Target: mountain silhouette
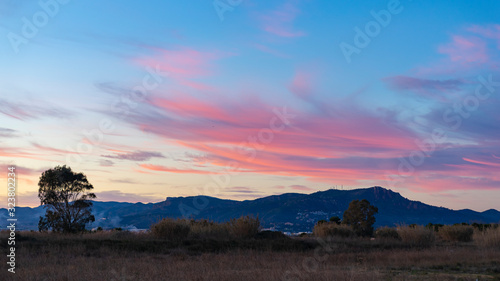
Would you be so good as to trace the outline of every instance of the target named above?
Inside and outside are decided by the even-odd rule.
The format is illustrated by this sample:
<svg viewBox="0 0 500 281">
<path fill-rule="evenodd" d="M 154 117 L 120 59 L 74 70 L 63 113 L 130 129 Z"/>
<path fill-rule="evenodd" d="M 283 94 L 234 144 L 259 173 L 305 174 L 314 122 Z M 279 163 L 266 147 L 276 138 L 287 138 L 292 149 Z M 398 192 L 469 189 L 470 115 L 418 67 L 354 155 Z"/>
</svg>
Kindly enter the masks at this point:
<svg viewBox="0 0 500 281">
<path fill-rule="evenodd" d="M 341 217 L 351 201 L 365 199 L 378 208 L 375 226 L 393 226 L 399 224 L 423 224 L 432 223 L 451 224 L 464 222 L 469 223 L 498 223 L 500 219 L 500 212 L 496 210 L 490 210 L 479 212 L 467 209 L 461 210 L 453 210 L 442 207 L 436 207 L 417 201 L 410 200 L 391 190 L 376 186 L 369 188 L 349 190 L 336 190 L 332 189 L 309 194 L 289 193 L 264 197 L 253 200 L 237 201 L 205 196 L 175 197 L 167 197 L 166 201 L 145 204 L 141 203 L 106 202 L 94 201 L 93 212 L 97 220 L 91 227 L 100 226 L 104 228 L 122 227 L 127 229 L 147 229 L 153 223 L 164 217 L 182 217 L 198 219 L 202 218 L 217 221 L 226 221 L 246 215 L 259 216 L 263 227 L 288 232 L 311 231 L 315 223 L 319 220 L 337 216 Z M 34 208 L 24 207 L 15 208 L 19 229 L 37 229 L 38 217 L 44 214 L 43 206 Z M 7 217 L 7 209 L 0 209 L 0 216 L 5 222 Z"/>
</svg>

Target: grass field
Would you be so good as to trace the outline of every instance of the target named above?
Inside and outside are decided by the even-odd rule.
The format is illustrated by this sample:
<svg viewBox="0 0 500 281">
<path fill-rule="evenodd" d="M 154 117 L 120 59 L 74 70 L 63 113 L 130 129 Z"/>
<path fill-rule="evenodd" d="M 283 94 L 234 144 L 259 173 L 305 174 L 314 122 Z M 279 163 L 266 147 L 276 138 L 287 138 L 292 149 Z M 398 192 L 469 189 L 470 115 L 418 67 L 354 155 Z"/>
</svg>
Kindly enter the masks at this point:
<svg viewBox="0 0 500 281">
<path fill-rule="evenodd" d="M 416 247 L 397 240 L 360 238 L 320 238 L 310 237 L 284 238 L 212 239 L 192 239 L 180 241 L 161 239 L 147 233 L 136 234 L 120 231 L 105 231 L 76 235 L 66 235 L 51 233 L 17 232 L 16 274 L 7 272 L 8 265 L 4 263 L 4 268 L 0 273 L 0 280 L 44 280 L 49 281 L 120 280 L 500 280 L 500 248 L 493 246 L 480 244 L 475 241 L 467 242 L 454 242 L 438 241 L 424 247 Z M 0 233 L 2 253 L 7 253 L 7 232 Z"/>
</svg>

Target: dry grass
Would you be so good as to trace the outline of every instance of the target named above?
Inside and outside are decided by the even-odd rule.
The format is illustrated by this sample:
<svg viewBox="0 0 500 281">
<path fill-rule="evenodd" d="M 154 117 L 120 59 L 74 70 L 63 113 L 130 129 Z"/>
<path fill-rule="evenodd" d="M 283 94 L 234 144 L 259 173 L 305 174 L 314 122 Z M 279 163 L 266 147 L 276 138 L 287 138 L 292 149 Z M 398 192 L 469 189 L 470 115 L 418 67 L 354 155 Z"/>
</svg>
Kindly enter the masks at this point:
<svg viewBox="0 0 500 281">
<path fill-rule="evenodd" d="M 175 241 L 180 241 L 183 239 L 185 239 L 190 232 L 191 228 L 188 220 L 180 219 L 165 218 L 157 223 L 152 225 L 150 229 L 153 235 L 157 237 Z"/>
<path fill-rule="evenodd" d="M 476 244 L 481 247 L 492 248 L 500 249 L 500 227 L 495 227 L 497 228 L 489 228 L 483 231 L 480 231 L 476 230 L 474 234 L 473 238 Z"/>
<path fill-rule="evenodd" d="M 356 236 L 355 232 L 351 226 L 344 225 L 340 225 L 332 222 L 326 222 L 324 223 L 316 224 L 313 230 L 313 235 L 317 237 L 321 237 L 324 238 L 329 237 L 348 238 Z"/>
<path fill-rule="evenodd" d="M 451 242 L 468 242 L 472 241 L 474 230 L 475 229 L 471 226 L 467 225 L 446 225 L 438 229 L 438 234 L 443 240 Z"/>
<path fill-rule="evenodd" d="M 418 226 L 401 226 L 397 227 L 397 231 L 403 243 L 411 247 L 429 247 L 434 245 L 436 239 L 434 231 L 423 226 L 416 225 Z"/>
<path fill-rule="evenodd" d="M 398 233 L 398 232 L 395 228 L 387 227 L 380 227 L 382 228 L 378 228 L 375 232 L 375 236 L 377 239 L 392 240 L 401 240 L 401 238 Z"/>
<path fill-rule="evenodd" d="M 255 236 L 259 232 L 260 228 L 260 222 L 258 218 L 254 218 L 249 216 L 241 217 L 240 218 L 231 220 L 229 223 L 230 232 L 234 238 L 240 238 L 238 239 L 246 238 L 250 238 Z"/>
<path fill-rule="evenodd" d="M 115 232 L 105 232 L 70 236 L 47 233 L 18 233 L 17 266 L 15 275 L 8 273 L 5 268 L 0 273 L 0 280 L 46 281 L 123 280 L 261 280 L 448 280 L 500 280 L 500 251 L 490 248 L 477 247 L 472 244 L 437 245 L 426 249 L 397 248 L 393 249 L 379 249 L 368 244 L 377 242 L 366 239 L 352 240 L 358 247 L 344 247 L 344 242 L 340 243 L 336 241 L 325 242 L 310 238 L 294 238 L 289 241 L 305 240 L 316 245 L 309 250 L 292 250 L 279 252 L 271 250 L 242 249 L 238 246 L 222 252 L 203 252 L 192 251 L 186 241 L 174 245 L 163 239 L 157 239 L 148 234 L 139 234 L 123 232 L 119 238 Z M 0 233 L 1 252 L 6 252 L 6 233 Z"/>
</svg>

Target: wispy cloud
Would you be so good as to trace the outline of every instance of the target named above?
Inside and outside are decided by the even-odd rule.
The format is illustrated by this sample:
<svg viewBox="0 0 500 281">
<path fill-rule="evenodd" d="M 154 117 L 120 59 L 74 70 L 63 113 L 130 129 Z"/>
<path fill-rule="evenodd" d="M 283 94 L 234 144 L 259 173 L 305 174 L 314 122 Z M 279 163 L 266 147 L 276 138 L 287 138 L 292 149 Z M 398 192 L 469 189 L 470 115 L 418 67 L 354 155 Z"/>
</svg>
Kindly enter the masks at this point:
<svg viewBox="0 0 500 281">
<path fill-rule="evenodd" d="M 158 48 L 150 46 L 146 48 L 151 51 L 150 55 L 132 59 L 134 62 L 144 67 L 150 68 L 174 81 L 179 85 L 198 90 L 215 90 L 211 86 L 198 80 L 209 77 L 216 73 L 217 69 L 215 62 L 220 59 L 232 55 L 228 53 L 224 53 L 220 51 L 210 51 L 200 50 L 188 47 L 180 47 L 169 49 Z"/>
<path fill-rule="evenodd" d="M 4 99 L 0 99 L 0 113 L 15 119 L 22 120 L 38 119 L 46 117 L 59 118 L 64 119 L 73 116 L 73 113 L 61 108 L 57 107 L 41 102 L 32 103 L 11 102 Z"/>
<path fill-rule="evenodd" d="M 151 159 L 152 158 L 166 158 L 159 152 L 140 151 L 137 151 L 133 152 L 123 153 L 112 155 L 102 155 L 102 157 L 110 158 L 113 159 L 126 160 L 142 162 L 143 161 L 147 161 Z"/>
<path fill-rule="evenodd" d="M 485 26 L 475 25 L 470 26 L 470 27 L 466 29 L 471 32 L 479 35 L 483 37 L 491 39 L 496 40 L 497 45 L 497 49 L 499 49 L 500 51 L 500 26 L 499 24 L 495 24 L 493 25 L 489 25 Z"/>
<path fill-rule="evenodd" d="M 500 50 L 500 25 L 471 25 L 452 34 L 448 42 L 438 45 L 437 52 L 444 55 L 442 59 L 430 63 L 426 66 L 421 66 L 415 69 L 419 75 L 443 75 L 447 76 L 452 75 L 475 75 L 478 71 L 487 70 L 497 70 L 500 64 L 500 58 L 498 50 Z"/>
<path fill-rule="evenodd" d="M 131 184 L 138 184 L 139 182 L 134 179 L 125 178 L 123 179 L 110 179 L 110 182 L 118 183 Z"/>
<path fill-rule="evenodd" d="M 99 163 L 100 163 L 100 166 L 105 167 L 110 167 L 114 165 L 114 162 L 110 160 L 105 159 L 101 159 Z"/>
<path fill-rule="evenodd" d="M 149 193 L 140 193 L 142 194 L 134 193 L 126 193 L 118 190 L 104 191 L 100 191 L 96 190 L 95 192 L 97 197 L 96 200 L 99 201 L 106 201 L 129 202 L 134 203 L 138 202 L 147 203 L 149 202 L 154 203 L 164 201 L 166 197 L 157 194 Z"/>
<path fill-rule="evenodd" d="M 276 9 L 261 16 L 260 19 L 262 26 L 263 30 L 271 34 L 276 36 L 288 38 L 301 37 L 306 35 L 306 33 L 302 31 L 296 30 L 294 27 L 294 22 L 297 17 L 300 13 L 300 11 L 297 6 L 296 1 L 289 1 Z"/>
<path fill-rule="evenodd" d="M 294 190 L 307 191 L 314 191 L 315 189 L 308 187 L 304 185 L 291 185 L 290 188 Z"/>
<path fill-rule="evenodd" d="M 463 85 L 468 84 L 461 79 L 444 79 L 440 80 L 436 79 L 426 79 L 404 76 L 394 76 L 385 78 L 383 80 L 390 88 L 396 91 L 410 91 L 414 92 L 423 96 L 431 97 L 442 97 L 447 95 L 451 92 L 456 92 L 462 89 Z"/>
<path fill-rule="evenodd" d="M 213 172 L 201 170 L 187 169 L 180 169 L 158 165 L 148 164 L 141 164 L 140 167 L 141 168 L 152 171 L 163 172 L 173 173 L 186 174 L 212 174 Z"/>
<path fill-rule="evenodd" d="M 18 132 L 16 130 L 5 128 L 0 128 L 0 138 L 9 138 L 16 137 L 18 136 Z"/>
<path fill-rule="evenodd" d="M 479 38 L 470 36 L 466 37 L 458 35 L 454 35 L 450 43 L 440 46 L 438 50 L 440 53 L 448 55 L 452 62 L 467 63 L 484 63 L 488 61 L 489 57 L 487 51 L 486 42 Z"/>
<path fill-rule="evenodd" d="M 247 187 L 243 187 L 239 186 L 240 187 L 232 187 L 226 188 L 225 187 L 224 192 L 233 193 L 252 194 L 259 194 L 261 193 L 251 188 Z"/>
</svg>

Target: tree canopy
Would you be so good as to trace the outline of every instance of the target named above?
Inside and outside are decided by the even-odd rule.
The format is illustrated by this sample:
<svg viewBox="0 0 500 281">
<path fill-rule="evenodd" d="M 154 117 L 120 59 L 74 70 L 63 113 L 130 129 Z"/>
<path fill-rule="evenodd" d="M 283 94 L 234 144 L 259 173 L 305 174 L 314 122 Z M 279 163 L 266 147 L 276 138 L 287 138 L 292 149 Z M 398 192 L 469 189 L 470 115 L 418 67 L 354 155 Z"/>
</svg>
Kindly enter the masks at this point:
<svg viewBox="0 0 500 281">
<path fill-rule="evenodd" d="M 58 232 L 79 232 L 84 230 L 87 224 L 96 221 L 91 212 L 92 204 L 91 199 L 95 199 L 96 195 L 90 192 L 93 188 L 83 173 L 74 173 L 69 166 L 58 166 L 42 173 L 38 183 L 39 189 L 38 196 L 42 205 L 46 208 L 46 213 L 44 217 L 40 217 L 39 226 L 39 231 L 51 229 Z"/>
<path fill-rule="evenodd" d="M 376 220 L 374 215 L 378 212 L 378 208 L 374 206 L 370 205 L 369 201 L 365 199 L 361 200 L 353 200 L 349 205 L 348 209 L 344 212 L 343 217 L 342 224 L 350 225 L 356 233 L 357 235 L 364 236 L 371 236 L 373 233 L 373 225 Z"/>
</svg>

